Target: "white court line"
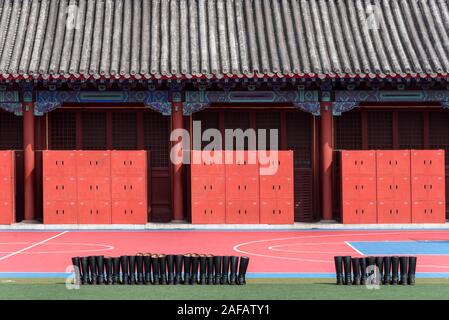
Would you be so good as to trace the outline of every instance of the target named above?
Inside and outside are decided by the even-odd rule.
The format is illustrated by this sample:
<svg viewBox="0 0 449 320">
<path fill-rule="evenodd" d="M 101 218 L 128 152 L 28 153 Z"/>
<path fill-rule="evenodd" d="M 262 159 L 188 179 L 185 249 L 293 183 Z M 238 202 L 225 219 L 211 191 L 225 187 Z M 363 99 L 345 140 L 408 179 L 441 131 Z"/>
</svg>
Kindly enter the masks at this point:
<svg viewBox="0 0 449 320">
<path fill-rule="evenodd" d="M 359 254 L 363 256 L 364 256 L 364 254 L 353 246 L 347 241 L 345 241 L 343 242 Z"/>
<path fill-rule="evenodd" d="M 0 261 L 4 260 L 10 257 L 18 254 L 32 248 L 42 244 L 58 237 L 70 231 L 64 231 L 52 237 L 48 238 L 44 240 L 29 246 L 20 250 L 14 252 L 8 255 L 4 256 L 0 258 Z"/>
</svg>

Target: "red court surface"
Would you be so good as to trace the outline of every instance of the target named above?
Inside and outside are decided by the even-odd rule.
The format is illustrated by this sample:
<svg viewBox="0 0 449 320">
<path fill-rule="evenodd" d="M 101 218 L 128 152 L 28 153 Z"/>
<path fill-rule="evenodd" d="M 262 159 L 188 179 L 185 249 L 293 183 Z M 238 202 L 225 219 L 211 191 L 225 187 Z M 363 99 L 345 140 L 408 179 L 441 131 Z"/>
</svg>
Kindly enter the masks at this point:
<svg viewBox="0 0 449 320">
<path fill-rule="evenodd" d="M 305 230 L 299 231 L 204 231 L 200 230 L 166 231 L 13 231 L 0 232 L 0 277 L 12 277 L 15 273 L 19 276 L 42 277 L 50 273 L 63 274 L 71 263 L 71 256 L 103 255 L 108 256 L 128 255 L 143 252 L 174 254 L 189 253 L 210 253 L 216 255 L 245 255 L 251 258 L 248 272 L 250 277 L 299 277 L 332 276 L 334 272 L 333 256 L 338 255 L 362 256 L 360 252 L 350 242 L 374 242 L 377 246 L 393 249 L 393 253 L 400 255 L 405 252 L 394 252 L 394 242 L 409 243 L 412 249 L 415 243 L 438 243 L 448 249 L 441 252 L 430 251 L 419 254 L 417 272 L 422 276 L 449 277 L 449 230 L 395 230 L 373 231 L 360 230 L 328 231 Z"/>
</svg>

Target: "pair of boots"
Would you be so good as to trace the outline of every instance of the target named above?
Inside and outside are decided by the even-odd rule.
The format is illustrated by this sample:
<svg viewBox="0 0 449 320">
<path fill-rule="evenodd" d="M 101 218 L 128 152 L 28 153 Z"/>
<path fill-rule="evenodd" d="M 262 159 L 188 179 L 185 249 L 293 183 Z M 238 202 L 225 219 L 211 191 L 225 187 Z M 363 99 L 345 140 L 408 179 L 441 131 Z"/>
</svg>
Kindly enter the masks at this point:
<svg viewBox="0 0 449 320">
<path fill-rule="evenodd" d="M 349 256 L 335 256 L 334 259 L 336 271 L 337 285 L 348 285 L 352 284 L 357 285 L 362 285 L 366 284 L 367 280 L 372 281 L 377 284 L 382 284 L 386 285 L 390 284 L 395 285 L 399 284 L 406 285 L 406 284 L 413 285 L 415 284 L 415 278 L 417 258 L 415 257 L 376 257 L 352 258 Z M 353 278 L 351 278 L 351 266 Z M 400 269 L 400 279 L 399 276 L 399 267 Z"/>
<path fill-rule="evenodd" d="M 102 256 L 91 256 L 87 257 L 73 257 L 72 262 L 73 266 L 78 270 L 77 279 L 79 275 L 79 282 L 82 284 L 108 284 L 108 277 L 105 277 L 104 270 L 108 271 L 110 267 L 110 258 L 106 259 Z"/>
</svg>

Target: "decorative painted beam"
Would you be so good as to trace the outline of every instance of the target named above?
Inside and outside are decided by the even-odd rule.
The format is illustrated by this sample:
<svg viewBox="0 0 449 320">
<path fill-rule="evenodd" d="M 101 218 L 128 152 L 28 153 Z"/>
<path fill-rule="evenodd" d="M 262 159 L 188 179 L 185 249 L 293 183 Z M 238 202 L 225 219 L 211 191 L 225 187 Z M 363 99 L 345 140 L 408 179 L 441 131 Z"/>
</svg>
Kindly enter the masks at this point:
<svg viewBox="0 0 449 320">
<path fill-rule="evenodd" d="M 19 91 L 0 91 L 0 108 L 8 112 L 11 112 L 18 116 L 22 115 L 22 111 Z"/>
<path fill-rule="evenodd" d="M 35 115 L 42 115 L 55 109 L 61 107 L 63 103 L 142 103 L 147 107 L 152 109 L 165 115 L 171 115 L 171 105 L 168 98 L 168 91 L 125 91 L 37 91 L 36 96 Z"/>
<path fill-rule="evenodd" d="M 302 110 L 309 112 L 315 115 L 319 115 L 319 91 L 307 91 L 303 90 L 293 91 L 218 91 L 203 91 L 185 91 L 185 100 L 183 109 L 185 115 L 189 115 L 207 108 L 210 104 L 217 103 L 290 103 Z"/>
<path fill-rule="evenodd" d="M 334 115 L 341 115 L 341 113 L 349 111 L 359 106 L 360 102 L 437 102 L 441 103 L 443 107 L 449 104 L 449 90 L 409 90 L 383 91 L 379 90 L 365 91 L 353 90 L 355 91 L 335 91 Z"/>
</svg>

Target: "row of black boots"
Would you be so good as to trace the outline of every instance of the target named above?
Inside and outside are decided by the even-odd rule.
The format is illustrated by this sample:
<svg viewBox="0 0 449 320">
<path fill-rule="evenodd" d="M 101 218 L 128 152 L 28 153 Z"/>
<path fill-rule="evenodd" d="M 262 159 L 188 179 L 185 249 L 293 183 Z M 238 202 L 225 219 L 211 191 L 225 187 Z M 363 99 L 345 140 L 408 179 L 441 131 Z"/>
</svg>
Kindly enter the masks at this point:
<svg viewBox="0 0 449 320">
<path fill-rule="evenodd" d="M 178 284 L 225 285 L 242 285 L 246 284 L 246 273 L 249 262 L 249 257 L 224 256 L 200 255 L 196 254 L 174 255 L 140 253 L 135 255 L 115 257 L 94 256 L 82 257 L 72 257 L 72 263 L 78 272 L 77 277 L 79 284 L 154 284 L 165 284 L 174 285 Z"/>
<path fill-rule="evenodd" d="M 337 285 L 364 285 L 373 279 L 376 284 L 393 285 L 415 285 L 415 275 L 416 271 L 417 257 L 412 256 L 408 257 L 407 256 L 363 257 L 359 258 L 347 256 L 334 256 L 336 273 Z"/>
</svg>

